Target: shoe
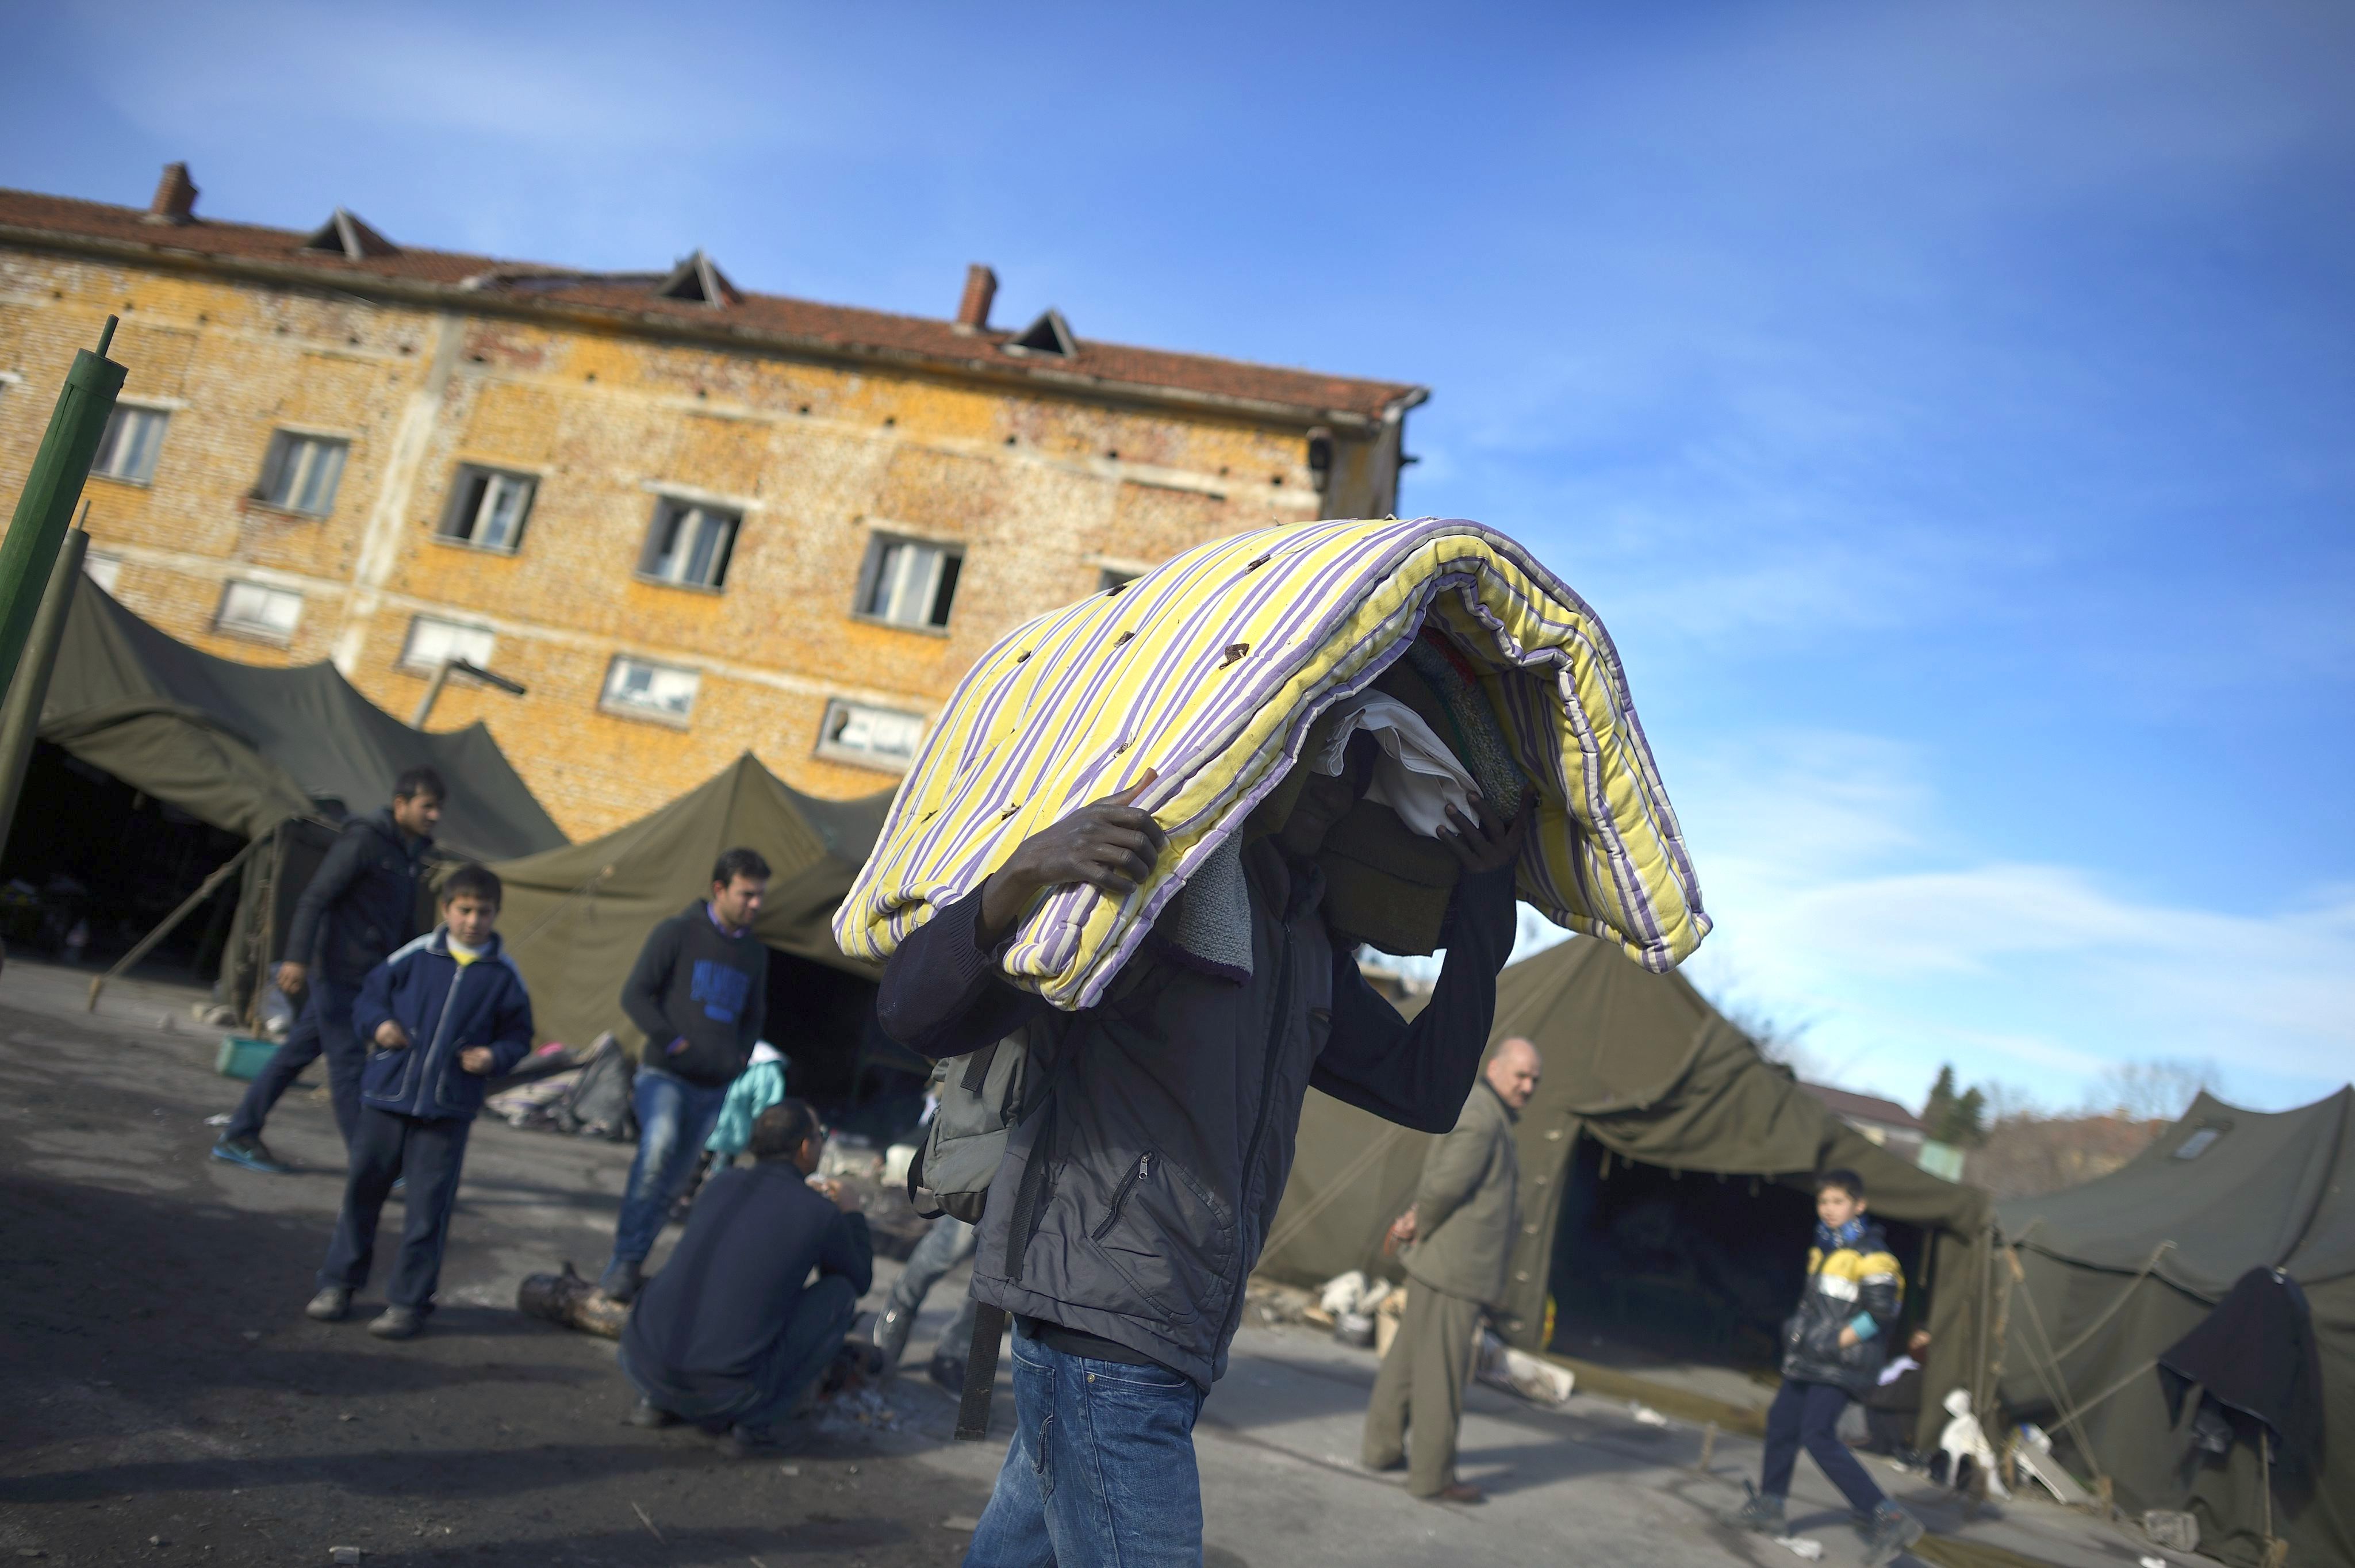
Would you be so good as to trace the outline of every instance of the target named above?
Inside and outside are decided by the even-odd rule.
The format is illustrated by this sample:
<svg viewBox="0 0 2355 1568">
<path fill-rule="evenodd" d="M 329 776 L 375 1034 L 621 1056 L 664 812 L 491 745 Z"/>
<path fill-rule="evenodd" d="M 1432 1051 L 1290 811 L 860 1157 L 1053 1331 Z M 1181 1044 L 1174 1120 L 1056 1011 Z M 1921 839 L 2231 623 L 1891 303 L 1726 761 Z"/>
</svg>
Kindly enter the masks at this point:
<svg viewBox="0 0 2355 1568">
<path fill-rule="evenodd" d="M 224 1138 L 212 1147 L 209 1157 L 249 1169 L 267 1174 L 281 1175 L 291 1173 L 292 1168 L 272 1155 L 256 1135 L 233 1139 Z"/>
<path fill-rule="evenodd" d="M 934 1382 L 953 1394 L 962 1397 L 967 1381 L 968 1371 L 967 1362 L 961 1359 L 936 1353 L 932 1359 L 928 1367 L 928 1374 Z"/>
<path fill-rule="evenodd" d="M 368 1331 L 374 1336 L 388 1339 L 406 1339 L 417 1337 L 423 1326 L 423 1315 L 416 1307 L 387 1306 L 383 1313 L 368 1324 Z"/>
<path fill-rule="evenodd" d="M 1392 1456 L 1382 1462 L 1378 1463 L 1361 1458 L 1361 1467 L 1371 1473 L 1392 1473 L 1404 1468 L 1407 1463 L 1403 1454 Z"/>
<path fill-rule="evenodd" d="M 406 1187 L 406 1180 L 405 1177 L 397 1177 L 389 1190 L 389 1194 L 400 1196 L 405 1200 Z"/>
<path fill-rule="evenodd" d="M 896 1369 L 914 1326 L 915 1312 L 891 1303 L 878 1317 L 872 1330 L 872 1341 L 882 1355 L 886 1373 Z"/>
<path fill-rule="evenodd" d="M 305 1316 L 321 1322 L 339 1322 L 348 1317 L 353 1290 L 346 1286 L 330 1285 L 320 1288 L 305 1307 Z"/>
<path fill-rule="evenodd" d="M 633 1300 L 643 1285 L 642 1265 L 639 1261 L 616 1259 L 608 1265 L 597 1283 L 597 1290 L 610 1300 L 624 1305 Z"/>
<path fill-rule="evenodd" d="M 627 1425 L 643 1429 L 660 1429 L 677 1424 L 681 1418 L 674 1413 L 655 1406 L 650 1402 L 641 1398 L 625 1418 Z"/>
<path fill-rule="evenodd" d="M 777 1455 L 796 1449 L 807 1436 L 807 1430 L 801 1418 L 795 1418 L 784 1425 L 776 1427 L 757 1427 L 740 1423 L 732 1426 L 721 1447 L 727 1457 L 741 1460 Z"/>
<path fill-rule="evenodd" d="M 1864 1568 L 1884 1568 L 1926 1533 L 1923 1523 L 1895 1503 L 1884 1501 L 1875 1511 L 1865 1532 Z"/>
<path fill-rule="evenodd" d="M 1487 1499 L 1487 1494 L 1476 1487 L 1459 1481 L 1449 1485 L 1421 1500 L 1441 1502 L 1467 1506 L 1485 1504 Z"/>
<path fill-rule="evenodd" d="M 1742 1507 L 1728 1517 L 1726 1522 L 1737 1529 L 1770 1535 L 1780 1535 L 1786 1532 L 1785 1500 L 1781 1495 L 1758 1493 L 1753 1490 Z"/>
</svg>

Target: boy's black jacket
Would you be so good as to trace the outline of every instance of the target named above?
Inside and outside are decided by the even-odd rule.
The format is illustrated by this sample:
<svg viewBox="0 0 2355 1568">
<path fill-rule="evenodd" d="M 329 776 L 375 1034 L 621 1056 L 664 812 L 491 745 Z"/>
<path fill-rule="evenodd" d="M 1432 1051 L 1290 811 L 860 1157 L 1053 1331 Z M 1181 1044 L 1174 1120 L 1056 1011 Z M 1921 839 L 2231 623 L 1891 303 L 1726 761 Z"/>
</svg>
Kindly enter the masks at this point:
<svg viewBox="0 0 2355 1568">
<path fill-rule="evenodd" d="M 1856 1243 L 1826 1252 L 1820 1247 L 1810 1248 L 1807 1279 L 1796 1309 L 1785 1325 L 1783 1374 L 1786 1380 L 1838 1385 L 1859 1400 L 1876 1386 L 1902 1306 L 1902 1275 L 1879 1224 L 1869 1221 Z M 1840 1333 L 1861 1314 L 1870 1316 L 1878 1332 L 1846 1349 L 1839 1345 Z"/>
</svg>

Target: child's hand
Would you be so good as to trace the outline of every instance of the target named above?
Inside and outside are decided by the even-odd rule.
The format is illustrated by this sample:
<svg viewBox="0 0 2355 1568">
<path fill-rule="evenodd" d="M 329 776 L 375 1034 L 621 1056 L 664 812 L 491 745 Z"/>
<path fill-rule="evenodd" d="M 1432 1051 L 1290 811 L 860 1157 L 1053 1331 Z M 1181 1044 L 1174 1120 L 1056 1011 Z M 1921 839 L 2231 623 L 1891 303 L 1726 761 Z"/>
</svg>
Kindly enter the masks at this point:
<svg viewBox="0 0 2355 1568">
<path fill-rule="evenodd" d="M 378 1025 L 374 1036 L 375 1043 L 384 1050 L 395 1050 L 407 1048 L 411 1042 L 410 1036 L 397 1020 L 388 1019 Z"/>
<path fill-rule="evenodd" d="M 488 1075 L 494 1071 L 496 1060 L 491 1049 L 484 1047 L 474 1047 L 461 1051 L 459 1057 L 460 1065 L 465 1072 L 477 1075 Z"/>
<path fill-rule="evenodd" d="M 1860 1337 L 1853 1326 L 1842 1328 L 1838 1339 L 1838 1345 L 1842 1349 L 1853 1348 L 1861 1342 Z"/>
</svg>

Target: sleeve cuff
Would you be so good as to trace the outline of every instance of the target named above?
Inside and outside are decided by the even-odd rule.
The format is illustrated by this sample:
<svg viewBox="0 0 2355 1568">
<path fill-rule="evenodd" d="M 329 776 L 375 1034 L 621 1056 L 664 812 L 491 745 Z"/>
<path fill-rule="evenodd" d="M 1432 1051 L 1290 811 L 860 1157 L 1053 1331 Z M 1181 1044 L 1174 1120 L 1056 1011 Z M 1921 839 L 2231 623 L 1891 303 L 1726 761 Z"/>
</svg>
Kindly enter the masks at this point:
<svg viewBox="0 0 2355 1568">
<path fill-rule="evenodd" d="M 1849 1326 L 1856 1333 L 1860 1340 L 1868 1340 L 1876 1337 L 1879 1331 L 1877 1323 L 1869 1313 L 1859 1313 L 1851 1321 Z"/>
</svg>

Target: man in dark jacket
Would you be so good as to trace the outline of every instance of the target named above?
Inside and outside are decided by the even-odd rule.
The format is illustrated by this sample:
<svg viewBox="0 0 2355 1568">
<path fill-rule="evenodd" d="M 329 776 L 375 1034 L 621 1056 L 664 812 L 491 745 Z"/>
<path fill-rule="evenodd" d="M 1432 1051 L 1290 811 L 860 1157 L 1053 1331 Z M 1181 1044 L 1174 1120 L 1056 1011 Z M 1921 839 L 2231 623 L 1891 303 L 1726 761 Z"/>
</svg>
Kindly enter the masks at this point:
<svg viewBox="0 0 2355 1568">
<path fill-rule="evenodd" d="M 513 1069 L 530 1051 L 533 1015 L 520 971 L 502 949 L 495 926 L 503 891 L 498 877 L 482 866 L 468 863 L 449 875 L 442 890 L 442 923 L 369 972 L 353 1006 L 352 1025 L 369 1044 L 343 1208 L 307 1315 L 320 1321 L 346 1317 L 354 1291 L 368 1281 L 380 1211 L 397 1179 L 408 1181 L 406 1232 L 388 1288 L 389 1306 L 369 1328 L 378 1338 L 413 1338 L 431 1313 L 471 1125 L 485 1098 L 485 1080 Z"/>
<path fill-rule="evenodd" d="M 437 771 L 422 765 L 400 774 L 389 808 L 348 822 L 298 900 L 273 977 L 281 991 L 303 1004 L 295 1026 L 246 1093 L 212 1151 L 213 1157 L 271 1174 L 288 1170 L 261 1143 L 261 1131 L 275 1102 L 311 1062 L 325 1053 L 335 1117 L 348 1151 L 358 1128 L 366 1046 L 351 1026 L 353 1003 L 367 975 L 416 933 L 420 879 L 448 791 Z"/>
<path fill-rule="evenodd" d="M 613 1253 L 598 1285 L 611 1299 L 626 1302 L 639 1290 L 643 1264 L 711 1134 L 730 1086 L 747 1066 L 764 1023 L 767 948 L 751 931 L 764 895 L 771 867 L 755 850 L 741 847 L 724 852 L 714 866 L 709 896 L 653 928 L 623 988 L 623 1010 L 645 1035 L 632 1092 L 640 1138 L 617 1221 Z"/>
<path fill-rule="evenodd" d="M 731 1448 L 740 1456 L 782 1442 L 797 1403 L 824 1373 L 854 1322 L 857 1302 L 872 1284 L 871 1234 L 855 1192 L 837 1181 L 815 1189 L 805 1178 L 817 1165 L 824 1132 L 805 1102 L 790 1097 L 764 1110 L 752 1125 L 751 1166 L 722 1170 L 699 1193 L 684 1234 L 666 1266 L 645 1285 L 625 1326 L 617 1358 L 641 1398 L 630 1421 L 655 1428 L 684 1420 L 731 1429 Z"/>
<path fill-rule="evenodd" d="M 1352 942 L 1327 930 L 1315 853 L 1370 778 L 1372 740 L 1360 736 L 1334 777 L 1304 770 L 1253 816 L 1240 850 L 1250 972 L 1190 963 L 1178 901 L 1100 1006 L 1063 1014 L 999 979 L 998 955 L 1024 912 L 1047 888 L 1081 881 L 1124 898 L 1149 876 L 1166 836 L 1129 791 L 1079 809 L 1026 840 L 975 892 L 945 907 L 900 945 L 887 967 L 878 1004 L 882 1025 L 896 1040 L 935 1058 L 964 1054 L 1019 1029 L 1045 1029 L 1056 1048 L 1051 1093 L 1011 1135 L 979 1228 L 973 1291 L 980 1303 L 1013 1314 L 1017 1429 L 967 1563 L 1199 1563 L 1202 1517 L 1191 1434 L 1204 1394 L 1224 1370 L 1250 1275 L 1285 1185 L 1307 1087 L 1429 1133 L 1450 1129 L 1472 1085 L 1493 1018 L 1496 976 L 1515 933 L 1513 868 L 1531 815 L 1526 796 L 1511 817 L 1478 805 L 1476 822 L 1451 810 L 1446 842 L 1462 866 L 1447 927 L 1447 960 L 1429 1005 L 1411 1026 L 1359 976 Z"/>
<path fill-rule="evenodd" d="M 1817 1221 L 1800 1303 L 1784 1328 L 1783 1382 L 1769 1410 L 1760 1487 L 1732 1520 L 1742 1528 L 1776 1536 L 1785 1532 L 1785 1502 L 1798 1452 L 1803 1446 L 1848 1501 L 1864 1530 L 1867 1568 L 1882 1568 L 1924 1533 L 1923 1525 L 1882 1493 L 1837 1435 L 1839 1419 L 1849 1402 L 1873 1390 L 1902 1305 L 1902 1274 L 1880 1226 L 1869 1219 L 1863 1180 L 1851 1169 L 1829 1169 L 1816 1177 Z"/>
</svg>

